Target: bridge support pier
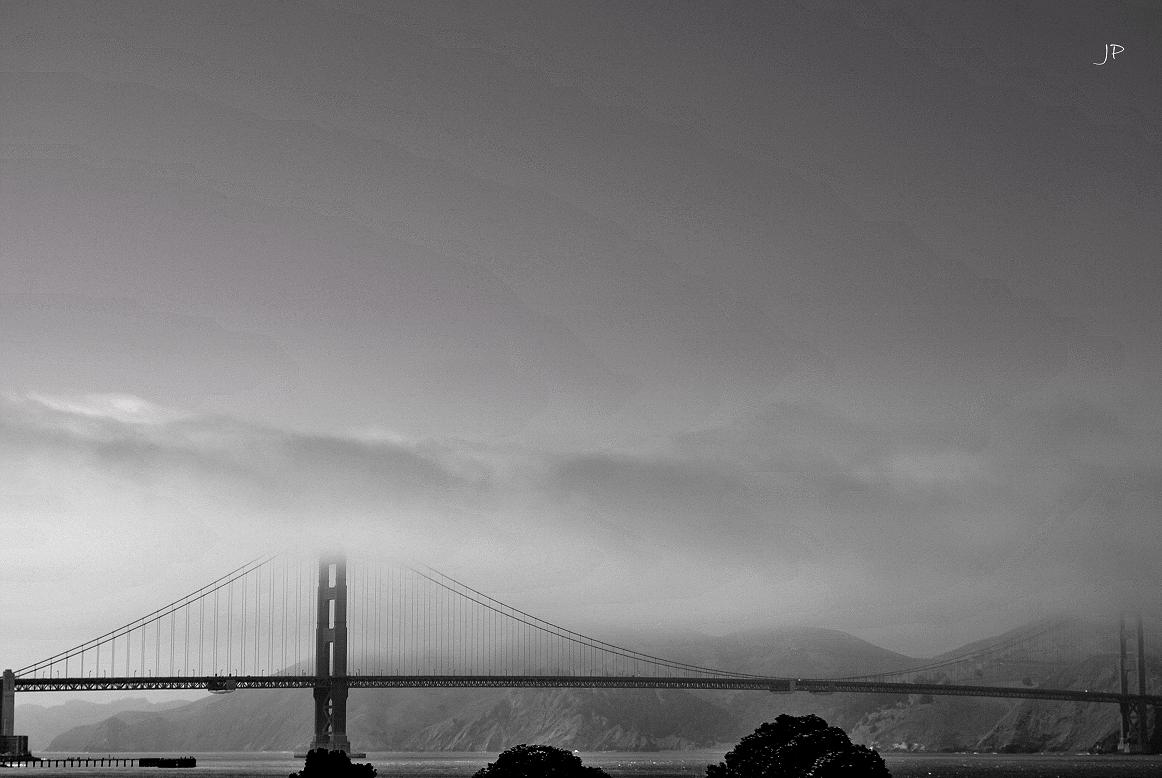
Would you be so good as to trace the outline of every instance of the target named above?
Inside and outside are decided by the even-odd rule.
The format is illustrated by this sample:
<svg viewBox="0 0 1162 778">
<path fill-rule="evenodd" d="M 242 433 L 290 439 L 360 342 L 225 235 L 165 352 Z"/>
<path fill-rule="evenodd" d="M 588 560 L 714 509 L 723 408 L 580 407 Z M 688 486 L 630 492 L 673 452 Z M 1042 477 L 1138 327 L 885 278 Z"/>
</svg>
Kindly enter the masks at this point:
<svg viewBox="0 0 1162 778">
<path fill-rule="evenodd" d="M 347 670 L 347 585 L 345 556 L 333 555 L 320 560 L 317 600 L 316 651 L 316 677 L 327 680 L 314 688 L 315 713 L 314 735 L 310 749 L 340 750 L 353 755 L 346 732 Z"/>
<path fill-rule="evenodd" d="M 0 684 L 0 737 L 11 737 L 14 733 L 14 720 L 15 678 L 12 669 L 5 669 Z"/>
<path fill-rule="evenodd" d="M 16 736 L 14 732 L 15 675 L 11 669 L 4 669 L 0 684 L 0 753 L 12 758 L 20 759 L 29 757 L 27 736 Z"/>
</svg>

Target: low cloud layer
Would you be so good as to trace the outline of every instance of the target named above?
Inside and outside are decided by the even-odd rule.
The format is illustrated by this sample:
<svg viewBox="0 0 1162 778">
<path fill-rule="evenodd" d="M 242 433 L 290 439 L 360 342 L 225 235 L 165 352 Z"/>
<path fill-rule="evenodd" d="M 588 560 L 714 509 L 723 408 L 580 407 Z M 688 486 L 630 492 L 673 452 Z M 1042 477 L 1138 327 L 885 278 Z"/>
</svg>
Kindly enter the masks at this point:
<svg viewBox="0 0 1162 778">
<path fill-rule="evenodd" d="M 938 442 L 916 430 L 867 425 L 820 407 L 777 404 L 747 423 L 686 436 L 665 452 L 631 455 L 472 446 L 463 443 L 295 433 L 221 416 L 198 416 L 126 395 L 7 398 L 0 410 L 0 460 L 9 476 L 0 499 L 15 541 L 5 546 L 3 602 L 23 629 L 53 635 L 45 613 L 20 611 L 25 598 L 43 599 L 56 614 L 77 606 L 76 591 L 91 591 L 101 606 L 82 620 L 93 630 L 103 627 L 111 607 L 122 621 L 204 581 L 200 579 L 267 548 L 309 553 L 339 542 L 354 553 L 431 565 L 557 620 L 591 629 L 622 630 L 636 624 L 720 631 L 759 624 L 810 623 L 845 628 L 887 641 L 920 622 L 937 638 L 914 654 L 1065 608 L 1089 613 L 1115 604 L 1158 605 L 1138 584 L 1162 574 L 1162 544 L 1152 530 L 1162 499 L 1159 434 L 1136 431 L 1119 414 L 1079 402 L 1011 412 L 964 442 Z M 47 580 L 38 573 L 48 552 L 60 573 Z M 757 438 L 764 438 L 762 459 L 752 455 Z"/>
</svg>

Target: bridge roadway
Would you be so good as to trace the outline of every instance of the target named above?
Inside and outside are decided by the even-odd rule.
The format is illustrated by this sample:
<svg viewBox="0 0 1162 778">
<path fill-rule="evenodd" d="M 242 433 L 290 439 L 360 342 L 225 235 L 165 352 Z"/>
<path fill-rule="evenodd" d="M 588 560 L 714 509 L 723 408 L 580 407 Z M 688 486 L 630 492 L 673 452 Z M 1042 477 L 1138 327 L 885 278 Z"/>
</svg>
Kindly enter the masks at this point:
<svg viewBox="0 0 1162 778">
<path fill-rule="evenodd" d="M 1162 707 L 1162 695 L 1138 695 L 1104 691 L 892 682 L 868 680 L 767 677 L 659 676 L 586 676 L 540 675 L 515 676 L 469 675 L 353 675 L 338 679 L 300 675 L 240 676 L 172 676 L 15 678 L 15 691 L 163 690 L 194 689 L 228 686 L 238 689 L 318 688 L 345 683 L 348 689 L 369 688 L 634 688 L 657 689 L 753 690 L 787 693 L 799 691 L 819 694 L 842 693 L 920 694 L 1055 700 L 1101 703 L 1143 703 Z"/>
</svg>

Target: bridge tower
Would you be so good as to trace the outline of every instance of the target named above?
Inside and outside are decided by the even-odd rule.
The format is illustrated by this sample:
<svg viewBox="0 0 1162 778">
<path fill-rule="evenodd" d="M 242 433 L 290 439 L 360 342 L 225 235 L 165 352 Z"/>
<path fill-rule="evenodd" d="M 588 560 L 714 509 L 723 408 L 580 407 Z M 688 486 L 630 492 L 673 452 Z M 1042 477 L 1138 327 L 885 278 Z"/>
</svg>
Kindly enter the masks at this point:
<svg viewBox="0 0 1162 778">
<path fill-rule="evenodd" d="M 14 735 L 15 674 L 11 669 L 5 669 L 0 680 L 0 753 L 19 758 L 28 756 L 28 736 Z"/>
<path fill-rule="evenodd" d="M 1151 742 L 1148 720 L 1149 716 L 1148 707 L 1145 702 L 1127 703 L 1122 702 L 1120 706 L 1121 718 L 1121 730 L 1118 749 L 1124 752 L 1149 753 Z M 1123 696 L 1129 693 L 1129 657 L 1128 646 L 1130 639 L 1126 616 L 1123 612 L 1119 621 L 1119 668 L 1120 692 Z M 1143 622 L 1140 612 L 1136 618 L 1136 642 L 1135 659 L 1137 683 L 1136 693 L 1141 696 L 1146 695 L 1146 671 Z"/>
<path fill-rule="evenodd" d="M 314 688 L 315 714 L 315 727 L 310 749 L 341 750 L 351 755 L 351 748 L 346 732 L 347 670 L 347 599 L 346 560 L 344 554 L 331 554 L 321 558 L 318 571 L 316 644 L 316 678 L 324 680 Z"/>
<path fill-rule="evenodd" d="M 15 677 L 11 668 L 3 671 L 2 681 L 0 681 L 0 737 L 13 737 L 14 727 Z"/>
</svg>

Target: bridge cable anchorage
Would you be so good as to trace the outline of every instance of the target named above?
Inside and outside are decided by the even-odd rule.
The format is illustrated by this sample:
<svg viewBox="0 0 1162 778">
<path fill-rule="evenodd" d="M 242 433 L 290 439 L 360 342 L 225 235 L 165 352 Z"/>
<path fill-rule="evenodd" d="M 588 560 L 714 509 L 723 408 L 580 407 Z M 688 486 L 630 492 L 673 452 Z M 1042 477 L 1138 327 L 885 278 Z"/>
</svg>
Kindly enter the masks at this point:
<svg viewBox="0 0 1162 778">
<path fill-rule="evenodd" d="M 108 643 L 125 636 L 156 621 L 160 630 L 160 620 L 167 616 L 171 616 L 179 610 L 208 595 L 214 593 L 269 563 L 279 555 L 275 554 L 253 559 L 206 585 L 122 626 L 37 662 L 28 665 L 16 671 L 17 676 L 32 674 L 49 669 L 53 666 L 91 650 L 99 651 L 100 645 Z"/>
</svg>

